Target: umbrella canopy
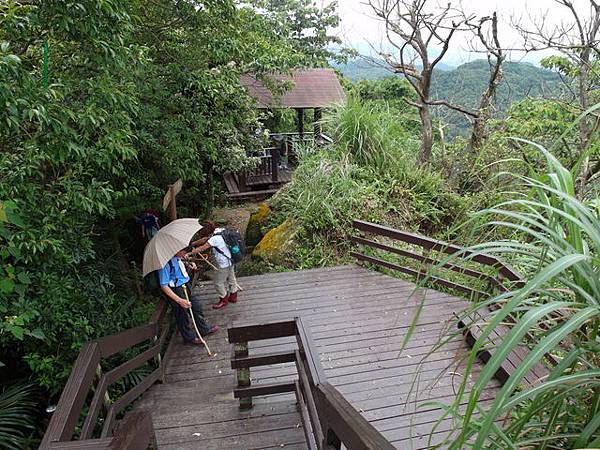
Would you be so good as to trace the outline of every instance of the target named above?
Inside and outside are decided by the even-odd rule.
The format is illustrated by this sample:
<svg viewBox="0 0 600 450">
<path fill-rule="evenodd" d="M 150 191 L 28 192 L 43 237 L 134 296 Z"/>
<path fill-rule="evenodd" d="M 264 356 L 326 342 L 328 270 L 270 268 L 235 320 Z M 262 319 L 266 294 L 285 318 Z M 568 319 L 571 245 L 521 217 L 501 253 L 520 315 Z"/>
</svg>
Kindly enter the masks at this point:
<svg viewBox="0 0 600 450">
<path fill-rule="evenodd" d="M 144 276 L 153 271 L 162 269 L 175 254 L 189 245 L 191 239 L 202 227 L 197 219 L 185 218 L 173 221 L 159 230 L 157 234 L 148 242 L 144 251 L 143 262 L 143 274 Z"/>
</svg>

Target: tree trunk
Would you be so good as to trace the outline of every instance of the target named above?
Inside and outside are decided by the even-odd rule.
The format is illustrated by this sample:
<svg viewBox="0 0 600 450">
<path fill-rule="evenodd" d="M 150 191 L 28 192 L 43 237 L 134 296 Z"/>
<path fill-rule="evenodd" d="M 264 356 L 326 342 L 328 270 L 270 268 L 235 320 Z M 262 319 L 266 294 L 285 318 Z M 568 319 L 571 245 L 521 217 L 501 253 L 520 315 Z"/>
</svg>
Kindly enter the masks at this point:
<svg viewBox="0 0 600 450">
<path fill-rule="evenodd" d="M 214 182 L 214 173 L 212 165 L 209 163 L 206 174 L 206 180 L 207 210 L 207 214 L 210 214 L 213 208 L 215 203 Z"/>
<path fill-rule="evenodd" d="M 589 107 L 589 99 L 588 95 L 590 52 L 588 47 L 581 52 L 581 65 L 578 83 L 580 107 L 584 113 Z M 578 150 L 577 161 L 587 151 L 593 130 L 588 117 L 583 117 L 579 123 L 579 131 Z M 583 199 L 585 188 L 589 175 L 589 156 L 586 156 L 581 164 L 579 175 L 576 184 L 576 195 L 579 200 Z"/>
<path fill-rule="evenodd" d="M 422 128 L 422 140 L 420 153 L 417 161 L 421 164 L 425 164 L 428 163 L 431 157 L 433 142 L 433 130 L 432 119 L 430 111 L 428 105 L 424 105 L 419 108 L 419 112 Z"/>
</svg>

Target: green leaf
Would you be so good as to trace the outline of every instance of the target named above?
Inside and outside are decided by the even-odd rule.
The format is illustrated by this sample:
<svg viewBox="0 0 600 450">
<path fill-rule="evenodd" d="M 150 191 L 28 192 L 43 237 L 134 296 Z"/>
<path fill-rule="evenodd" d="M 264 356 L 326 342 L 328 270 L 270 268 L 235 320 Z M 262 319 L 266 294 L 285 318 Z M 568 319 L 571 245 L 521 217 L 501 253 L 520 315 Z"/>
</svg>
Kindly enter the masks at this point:
<svg viewBox="0 0 600 450">
<path fill-rule="evenodd" d="M 25 330 L 23 327 L 14 325 L 15 326 L 11 326 L 8 328 L 12 335 L 19 340 L 23 340 Z"/>
<path fill-rule="evenodd" d="M 19 272 L 17 276 L 18 280 L 22 283 L 25 284 L 30 284 L 31 282 L 31 280 L 27 272 Z"/>
<path fill-rule="evenodd" d="M 34 337 L 41 340 L 45 339 L 46 337 L 42 330 L 38 328 L 37 328 L 32 331 L 29 334 Z"/>
<path fill-rule="evenodd" d="M 7 294 L 8 294 L 12 292 L 15 284 L 12 279 L 6 278 L 1 278 L 0 281 L 0 293 Z"/>
</svg>

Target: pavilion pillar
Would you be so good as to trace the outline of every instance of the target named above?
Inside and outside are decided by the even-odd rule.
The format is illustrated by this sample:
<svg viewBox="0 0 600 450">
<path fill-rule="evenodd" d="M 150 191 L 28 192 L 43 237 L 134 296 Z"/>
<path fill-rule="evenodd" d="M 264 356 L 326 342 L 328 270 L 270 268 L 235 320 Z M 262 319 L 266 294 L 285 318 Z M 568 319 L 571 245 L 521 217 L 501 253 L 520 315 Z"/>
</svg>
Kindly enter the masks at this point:
<svg viewBox="0 0 600 450">
<path fill-rule="evenodd" d="M 322 133 L 321 118 L 322 120 L 322 108 L 314 108 L 314 125 L 313 123 L 314 130 L 314 134 L 315 140 L 319 139 Z"/>
<path fill-rule="evenodd" d="M 302 108 L 298 108 L 297 111 L 297 118 L 298 132 L 300 136 L 300 138 L 302 138 L 304 134 L 304 109 Z"/>
</svg>

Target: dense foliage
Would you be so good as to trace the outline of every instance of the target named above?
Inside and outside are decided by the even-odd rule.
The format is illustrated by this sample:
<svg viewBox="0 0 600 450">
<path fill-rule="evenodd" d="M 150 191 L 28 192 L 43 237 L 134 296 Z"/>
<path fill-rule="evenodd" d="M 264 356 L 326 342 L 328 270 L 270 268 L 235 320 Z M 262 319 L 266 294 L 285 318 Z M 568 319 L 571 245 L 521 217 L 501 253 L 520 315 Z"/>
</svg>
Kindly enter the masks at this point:
<svg viewBox="0 0 600 450">
<path fill-rule="evenodd" d="M 478 339 L 466 365 L 466 372 L 471 373 L 478 349 L 485 345 L 487 336 L 510 315 L 518 319 L 477 378 L 473 389 L 467 394 L 461 390 L 447 412 L 459 418 L 459 425 L 449 448 L 460 449 L 467 447 L 483 448 L 596 448 L 600 443 L 600 415 L 598 401 L 599 365 L 597 340 L 600 320 L 598 273 L 598 251 L 599 239 L 598 212 L 595 205 L 579 201 L 575 196 L 575 181 L 579 166 L 570 171 L 542 146 L 536 146 L 545 161 L 546 171 L 532 166 L 529 176 L 516 176 L 520 186 L 529 196 L 512 199 L 480 212 L 473 220 L 484 219 L 482 225 L 473 230 L 477 233 L 487 233 L 487 228 L 502 228 L 505 239 L 489 242 L 473 247 L 473 251 L 499 255 L 514 261 L 529 275 L 527 283 L 511 292 L 505 292 L 490 300 L 473 306 L 466 314 L 488 305 L 495 311 Z M 482 408 L 477 405 L 481 395 L 508 352 L 524 342 L 527 332 L 534 338 L 528 342 L 531 352 L 503 386 L 491 403 Z M 552 355 L 560 363 L 551 368 L 551 374 L 533 389 L 519 390 L 523 378 L 532 366 L 544 360 L 545 355 Z"/>
<path fill-rule="evenodd" d="M 258 117 L 252 101 L 238 83 L 241 73 L 263 74 L 303 66 L 322 65 L 330 54 L 325 48 L 333 39 L 329 30 L 336 25 L 335 5 L 320 10 L 304 0 L 285 3 L 298 20 L 285 21 L 279 3 L 259 2 L 261 8 L 237 0 L 180 1 L 98 0 L 26 2 L 11 0 L 0 3 L 0 194 L 0 363 L 8 366 L 0 371 L 0 385 L 25 376 L 44 388 L 51 403 L 61 389 L 83 342 L 144 322 L 155 305 L 139 291 L 140 274 L 136 266 L 143 244 L 136 218 L 145 208 L 159 208 L 167 185 L 181 178 L 184 187 L 179 199 L 180 214 L 205 215 L 213 205 L 220 173 L 252 164 L 245 151 L 261 144 L 255 132 Z"/>
</svg>

